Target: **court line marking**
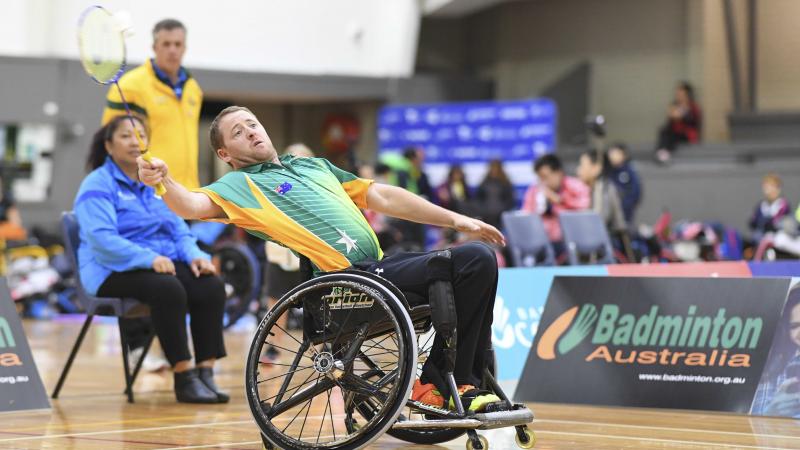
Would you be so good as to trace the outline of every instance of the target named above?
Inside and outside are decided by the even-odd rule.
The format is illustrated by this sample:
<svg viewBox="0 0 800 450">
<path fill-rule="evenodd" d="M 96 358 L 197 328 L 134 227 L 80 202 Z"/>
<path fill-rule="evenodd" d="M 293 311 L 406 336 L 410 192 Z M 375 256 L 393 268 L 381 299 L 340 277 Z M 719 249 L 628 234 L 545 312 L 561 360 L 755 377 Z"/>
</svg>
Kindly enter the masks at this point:
<svg viewBox="0 0 800 450">
<path fill-rule="evenodd" d="M 8 442 L 30 440 L 37 440 L 63 438 L 87 436 L 93 436 L 107 434 L 118 434 L 136 432 L 159 431 L 179 429 L 196 428 L 212 426 L 239 425 L 254 422 L 251 420 L 243 421 L 213 422 L 210 423 L 180 425 L 165 427 L 151 427 L 135 429 L 107 430 L 94 432 L 72 433 L 56 435 L 49 435 L 33 436 L 17 438 L 0 439 L 0 442 Z"/>
<path fill-rule="evenodd" d="M 682 444 L 701 446 L 711 446 L 727 448 L 741 448 L 771 450 L 791 450 L 783 447 L 770 447 L 720 443 L 701 441 L 693 441 L 639 437 L 610 435 L 605 435 L 589 433 L 582 433 L 536 430 L 536 434 L 549 434 L 586 437 L 593 438 L 605 438 L 663 443 Z M 240 445 L 250 445 L 261 444 L 261 441 L 247 441 L 243 442 L 216 444 L 208 444 L 188 446 L 161 448 L 157 450 L 172 450 L 195 449 L 205 448 L 226 447 Z M 331 436 L 324 436 L 327 438 L 333 437 Z"/>
<path fill-rule="evenodd" d="M 253 420 L 243 420 L 239 421 L 215 422 L 206 423 L 178 425 L 166 427 L 151 427 L 134 429 L 112 430 L 54 435 L 27 436 L 14 438 L 0 439 L 0 442 L 10 442 L 32 440 L 43 440 L 87 436 L 94 436 L 108 434 L 119 434 L 135 432 L 162 431 L 169 430 L 233 425 L 252 424 Z M 558 423 L 603 426 L 640 429 L 657 429 L 671 431 L 705 432 L 711 434 L 734 435 L 780 439 L 800 439 L 794 436 L 772 435 L 762 435 L 751 433 L 687 429 L 664 427 L 653 427 L 634 425 L 603 423 L 548 419 L 537 419 L 533 423 Z M 566 432 L 543 430 L 535 430 L 537 434 L 570 435 L 592 437 L 606 437 L 604 438 L 660 442 L 668 442 L 695 445 L 707 445 L 720 447 L 765 448 L 778 450 L 782 447 L 770 447 L 748 446 L 700 441 L 688 441 L 628 436 L 622 436 L 588 433 Z M 208 446 L 190 447 L 175 447 L 178 448 L 199 448 L 219 446 L 223 444 L 213 444 Z M 323 416 L 315 416 L 308 419 L 317 419 Z M 227 446 L 237 444 L 225 444 Z"/>
<path fill-rule="evenodd" d="M 613 427 L 639 429 L 644 429 L 668 431 L 716 434 L 738 435 L 745 436 L 784 439 L 800 439 L 800 436 L 794 435 L 763 434 L 732 431 L 718 431 L 687 428 L 667 427 L 640 425 L 622 424 L 591 422 L 551 419 L 535 419 L 533 423 L 558 423 L 569 424 L 592 425 L 602 427 Z"/>
<path fill-rule="evenodd" d="M 700 446 L 709 446 L 729 448 L 743 448 L 769 450 L 793 450 L 785 447 L 775 447 L 755 446 L 736 444 L 717 443 L 702 441 L 691 441 L 668 439 L 664 439 L 640 437 L 608 435 L 589 433 L 563 432 L 558 431 L 536 430 L 535 434 L 550 434 L 598 438 L 611 439 L 630 440 L 663 443 L 684 444 Z"/>
<path fill-rule="evenodd" d="M 190 415 L 186 416 L 172 416 L 153 418 L 134 419 L 114 421 L 92 422 L 87 423 L 71 424 L 63 423 L 50 425 L 31 426 L 20 428 L 15 428 L 14 431 L 35 431 L 39 430 L 44 426 L 46 426 L 48 430 L 68 428 L 83 428 L 104 425 L 119 425 L 146 422 L 169 422 L 179 420 L 196 418 L 196 415 Z M 240 412 L 226 412 L 214 413 L 214 415 L 221 417 L 229 417 L 242 415 L 250 418 L 251 414 L 249 408 Z M 0 433 L 5 430 L 0 429 Z"/>
<path fill-rule="evenodd" d="M 155 450 L 176 450 L 189 449 L 212 448 L 227 447 L 239 445 L 255 445 L 253 444 L 263 445 L 262 441 L 247 441 L 245 442 L 228 443 L 218 444 L 209 444 L 190 446 L 173 447 L 165 448 L 159 448 Z"/>
</svg>

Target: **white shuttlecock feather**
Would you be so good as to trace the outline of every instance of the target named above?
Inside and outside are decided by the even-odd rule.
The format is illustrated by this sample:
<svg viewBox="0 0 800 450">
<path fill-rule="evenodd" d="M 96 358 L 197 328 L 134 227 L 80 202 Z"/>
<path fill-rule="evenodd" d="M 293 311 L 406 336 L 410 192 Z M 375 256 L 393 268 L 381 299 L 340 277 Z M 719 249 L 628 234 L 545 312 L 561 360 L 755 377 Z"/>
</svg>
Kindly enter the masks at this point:
<svg viewBox="0 0 800 450">
<path fill-rule="evenodd" d="M 135 31 L 133 27 L 131 14 L 127 11 L 123 10 L 117 12 L 113 14 L 113 16 L 125 38 L 129 38 L 135 34 Z"/>
</svg>

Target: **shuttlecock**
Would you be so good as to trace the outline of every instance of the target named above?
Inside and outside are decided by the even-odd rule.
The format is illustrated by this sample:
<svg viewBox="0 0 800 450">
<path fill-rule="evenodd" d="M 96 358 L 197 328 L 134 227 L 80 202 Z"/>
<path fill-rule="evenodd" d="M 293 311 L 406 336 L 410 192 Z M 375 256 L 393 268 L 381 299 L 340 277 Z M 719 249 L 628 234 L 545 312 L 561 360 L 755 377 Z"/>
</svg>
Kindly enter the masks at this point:
<svg viewBox="0 0 800 450">
<path fill-rule="evenodd" d="M 113 14 L 114 18 L 118 25 L 120 30 L 126 38 L 133 36 L 135 33 L 132 22 L 132 17 L 128 11 L 123 10 L 117 12 Z"/>
</svg>

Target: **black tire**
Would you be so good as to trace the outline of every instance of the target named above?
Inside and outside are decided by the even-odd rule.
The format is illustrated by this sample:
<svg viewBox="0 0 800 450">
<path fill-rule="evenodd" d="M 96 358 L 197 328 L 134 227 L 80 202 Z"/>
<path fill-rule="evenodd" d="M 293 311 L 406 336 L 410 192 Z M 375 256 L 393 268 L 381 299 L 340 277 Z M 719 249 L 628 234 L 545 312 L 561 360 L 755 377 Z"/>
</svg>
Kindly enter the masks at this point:
<svg viewBox="0 0 800 450">
<path fill-rule="evenodd" d="M 409 396 L 415 378 L 416 356 L 416 338 L 405 304 L 390 289 L 367 277 L 353 273 L 341 273 L 322 276 L 298 286 L 278 301 L 259 325 L 249 351 L 246 369 L 246 396 L 255 421 L 264 437 L 276 447 L 283 449 L 326 449 L 345 450 L 362 448 L 380 437 L 394 424 Z M 304 311 L 304 329 L 302 333 L 289 334 L 282 338 L 277 333 L 287 331 L 278 324 L 283 316 L 301 305 Z M 347 425 L 358 405 L 366 400 L 381 403 L 376 415 L 361 418 L 357 429 Z M 292 358 L 263 364 L 259 359 L 267 345 L 273 345 Z M 373 382 L 370 375 L 374 370 L 359 361 L 363 355 L 377 362 L 387 373 L 380 382 Z M 311 419 L 320 421 L 318 433 L 316 424 L 310 425 L 311 437 L 307 436 L 306 425 L 315 400 L 319 409 L 325 404 L 325 412 Z M 357 348 L 352 346 L 358 330 L 368 335 Z M 325 435 L 326 442 L 319 441 L 323 429 L 333 431 L 333 437 Z M 295 376 L 307 379 L 296 386 L 292 385 Z M 294 422 L 306 410 L 302 424 Z M 330 424 L 325 426 L 330 409 Z M 356 357 L 348 359 L 347 355 L 356 353 Z M 315 374 L 317 379 L 307 384 Z M 369 388 L 364 389 L 364 382 L 369 383 Z M 337 405 L 341 411 L 333 413 Z"/>
<path fill-rule="evenodd" d="M 261 282 L 261 273 L 260 266 L 254 254 L 246 245 L 237 243 L 226 243 L 214 249 L 213 258 L 218 260 L 220 276 L 226 287 L 226 297 L 223 327 L 227 329 L 234 324 L 249 311 L 251 302 L 259 297 Z"/>
</svg>

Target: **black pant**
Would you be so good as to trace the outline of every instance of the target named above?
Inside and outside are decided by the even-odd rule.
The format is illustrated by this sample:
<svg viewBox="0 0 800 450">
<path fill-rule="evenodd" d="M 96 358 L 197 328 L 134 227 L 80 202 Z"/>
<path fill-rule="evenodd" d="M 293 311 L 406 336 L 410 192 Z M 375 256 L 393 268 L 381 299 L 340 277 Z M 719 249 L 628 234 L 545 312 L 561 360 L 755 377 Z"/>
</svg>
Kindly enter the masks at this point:
<svg viewBox="0 0 800 450">
<path fill-rule="evenodd" d="M 454 377 L 457 384 L 471 384 L 479 387 L 486 364 L 486 350 L 491 348 L 491 328 L 498 277 L 496 257 L 493 250 L 487 245 L 477 242 L 472 242 L 451 249 L 453 269 L 453 285 L 457 316 L 457 355 Z M 411 306 L 415 306 L 428 298 L 428 290 L 427 261 L 436 253 L 401 253 L 389 256 L 379 262 L 371 265 L 366 269 L 389 280 L 405 293 Z M 434 341 L 430 356 L 425 364 L 432 364 L 440 370 L 444 367 L 443 343 L 438 334 Z"/>
<path fill-rule="evenodd" d="M 688 142 L 688 138 L 685 134 L 677 133 L 673 131 L 670 123 L 668 123 L 660 129 L 657 149 L 667 149 L 670 153 L 674 152 L 679 144 Z"/>
<path fill-rule="evenodd" d="M 152 322 L 167 359 L 173 367 L 177 362 L 191 359 L 185 322 L 187 311 L 192 319 L 190 323 L 195 353 L 195 361 L 200 362 L 212 358 L 220 358 L 226 355 L 223 338 L 222 330 L 225 296 L 224 286 L 219 277 L 203 275 L 196 279 L 187 264 L 175 261 L 176 276 L 158 273 L 151 270 L 141 270 L 111 273 L 98 290 L 98 296 L 134 298 L 150 306 Z"/>
</svg>

